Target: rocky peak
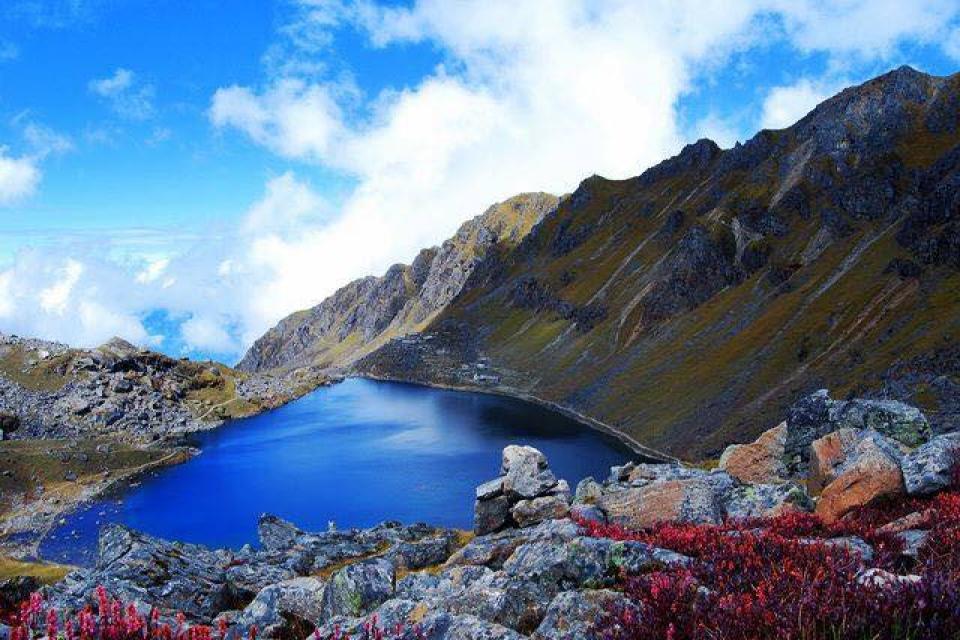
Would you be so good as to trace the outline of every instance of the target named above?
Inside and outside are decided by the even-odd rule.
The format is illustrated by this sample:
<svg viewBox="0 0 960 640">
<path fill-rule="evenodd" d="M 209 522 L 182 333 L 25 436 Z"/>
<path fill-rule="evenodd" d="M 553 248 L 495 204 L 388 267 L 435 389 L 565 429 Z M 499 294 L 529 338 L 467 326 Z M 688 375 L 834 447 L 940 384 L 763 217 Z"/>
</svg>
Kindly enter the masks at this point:
<svg viewBox="0 0 960 640">
<path fill-rule="evenodd" d="M 500 250 L 508 250 L 516 246 L 547 213 L 557 206 L 558 198 L 547 193 L 524 193 L 492 206 L 482 214 L 464 223 L 453 236 L 438 247 L 421 250 L 411 265 L 395 264 L 381 277 L 368 277 L 350 283 L 313 308 L 290 315 L 254 343 L 237 368 L 249 371 L 306 366 L 316 364 L 323 366 L 344 365 L 383 343 L 389 335 L 403 335 L 418 331 L 424 323 L 438 314 L 458 294 L 477 267 Z M 350 339 L 354 345 L 346 350 L 339 345 Z"/>
</svg>

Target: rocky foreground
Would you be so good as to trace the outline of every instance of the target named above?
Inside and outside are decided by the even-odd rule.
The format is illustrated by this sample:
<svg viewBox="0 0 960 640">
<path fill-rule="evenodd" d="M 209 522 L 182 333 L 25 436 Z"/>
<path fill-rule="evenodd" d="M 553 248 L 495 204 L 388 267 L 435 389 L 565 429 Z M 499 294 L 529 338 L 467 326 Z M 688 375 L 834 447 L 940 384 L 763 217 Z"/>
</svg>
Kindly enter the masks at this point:
<svg viewBox="0 0 960 640">
<path fill-rule="evenodd" d="M 310 533 L 269 514 L 259 520 L 260 549 L 218 550 L 155 539 L 118 525 L 102 530 L 96 567 L 75 572 L 45 591 L 42 612 L 51 607 L 61 615 L 96 601 L 97 587 L 134 607 L 125 613 L 102 592 L 100 605 L 114 612 L 136 628 L 138 616 L 156 627 L 212 622 L 222 635 L 298 638 L 386 637 L 444 639 L 717 638 L 954 637 L 960 630 L 960 493 L 954 492 L 960 433 L 933 436 L 921 411 L 894 401 L 834 401 L 822 391 L 795 405 L 785 421 L 750 444 L 729 446 L 717 468 L 709 470 L 672 464 L 628 464 L 612 468 L 606 480 L 585 479 L 572 494 L 568 483 L 554 476 L 544 455 L 531 447 L 509 446 L 504 451 L 499 476 L 477 488 L 473 534 L 419 524 L 385 523 L 371 529 Z M 30 585 L 8 584 L 0 592 L 10 597 Z"/>
</svg>

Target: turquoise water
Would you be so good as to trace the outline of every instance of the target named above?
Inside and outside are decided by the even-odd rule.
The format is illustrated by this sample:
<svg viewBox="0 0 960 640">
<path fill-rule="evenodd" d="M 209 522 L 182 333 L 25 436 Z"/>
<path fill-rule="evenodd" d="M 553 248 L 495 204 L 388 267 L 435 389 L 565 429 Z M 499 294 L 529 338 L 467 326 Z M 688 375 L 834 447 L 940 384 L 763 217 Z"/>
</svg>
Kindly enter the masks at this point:
<svg viewBox="0 0 960 640">
<path fill-rule="evenodd" d="M 502 447 L 512 443 L 533 445 L 545 452 L 555 473 L 574 485 L 585 476 L 606 477 L 610 466 L 636 457 L 619 441 L 542 407 L 510 398 L 351 378 L 340 384 L 318 390 L 277 410 L 228 424 L 194 438 L 203 453 L 186 463 L 143 477 L 137 485 L 77 511 L 43 541 L 41 557 L 80 564 L 89 563 L 100 525 L 117 521 L 161 537 L 221 547 L 235 547 L 256 542 L 256 521 L 261 512 L 275 513 L 309 530 L 324 530 L 332 520 L 341 528 L 370 526 L 384 520 L 419 521 L 470 529 L 475 485 L 498 475 Z"/>
</svg>

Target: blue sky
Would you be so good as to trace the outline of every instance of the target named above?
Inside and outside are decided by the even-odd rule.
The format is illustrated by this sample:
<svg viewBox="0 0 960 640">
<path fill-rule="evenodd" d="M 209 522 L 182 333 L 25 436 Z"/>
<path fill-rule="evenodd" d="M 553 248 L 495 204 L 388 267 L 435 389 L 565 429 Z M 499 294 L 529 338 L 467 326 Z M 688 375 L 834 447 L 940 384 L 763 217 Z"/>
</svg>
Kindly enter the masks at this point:
<svg viewBox="0 0 960 640">
<path fill-rule="evenodd" d="M 166 351 L 235 360 L 256 336 L 289 312 L 315 303 L 351 278 L 379 271 L 450 235 L 460 223 L 498 200 L 525 189 L 567 192 L 588 174 L 629 177 L 704 134 L 728 146 L 765 126 L 784 127 L 836 90 L 905 63 L 942 76 L 960 67 L 960 3 L 933 0 L 908 3 L 859 0 L 829 3 L 775 0 L 733 2 L 572 0 L 370 2 L 365 0 L 265 0 L 257 2 L 137 0 L 7 0 L 0 16 L 0 330 L 92 345 L 116 333 Z"/>
</svg>

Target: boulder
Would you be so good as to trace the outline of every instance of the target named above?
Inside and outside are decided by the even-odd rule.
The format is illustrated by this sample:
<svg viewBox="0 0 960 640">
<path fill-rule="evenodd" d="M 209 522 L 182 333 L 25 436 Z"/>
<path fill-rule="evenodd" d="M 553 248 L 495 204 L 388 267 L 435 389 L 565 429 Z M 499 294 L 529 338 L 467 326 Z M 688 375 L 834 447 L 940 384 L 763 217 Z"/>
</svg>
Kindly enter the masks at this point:
<svg viewBox="0 0 960 640">
<path fill-rule="evenodd" d="M 737 486 L 728 492 L 724 501 L 723 510 L 728 519 L 768 518 L 794 512 L 811 512 L 814 507 L 812 500 L 802 488 L 795 484 L 753 484 Z"/>
<path fill-rule="evenodd" d="M 321 602 L 325 583 L 317 577 L 300 577 L 270 585 L 259 592 L 252 602 L 237 616 L 232 621 L 234 627 L 246 635 L 251 627 L 256 626 L 262 637 L 269 638 L 289 637 L 307 632 L 322 621 Z"/>
<path fill-rule="evenodd" d="M 324 590 L 321 606 L 322 618 L 327 619 L 337 616 L 360 616 L 369 613 L 393 595 L 395 575 L 393 564 L 385 559 L 379 558 L 359 562 L 346 566 L 333 574 Z"/>
<path fill-rule="evenodd" d="M 795 465 L 808 459 L 809 449 L 812 442 L 832 431 L 830 424 L 829 413 L 832 402 L 827 389 L 822 389 L 802 398 L 789 408 L 786 422 L 787 426 L 787 434 L 785 444 L 785 454 L 790 462 Z"/>
<path fill-rule="evenodd" d="M 855 429 L 844 429 L 826 435 L 811 443 L 807 483 L 808 491 L 813 495 L 819 495 L 826 486 L 836 478 L 839 469 L 845 462 L 859 440 L 861 434 Z"/>
<path fill-rule="evenodd" d="M 530 633 L 539 625 L 545 614 L 554 592 L 549 586 L 524 578 L 491 573 L 459 590 L 454 591 L 437 602 L 436 609 L 455 614 L 470 614 L 489 622 L 498 624 L 524 634 Z"/>
<path fill-rule="evenodd" d="M 927 531 L 908 529 L 897 533 L 896 536 L 904 546 L 900 555 L 914 561 L 918 559 L 921 548 L 925 545 L 931 534 Z"/>
<path fill-rule="evenodd" d="M 905 491 L 903 476 L 900 467 L 900 453 L 896 445 L 882 435 L 872 431 L 864 431 L 851 438 L 848 434 L 832 438 L 835 442 L 826 446 L 813 445 L 812 452 L 825 451 L 824 460 L 811 461 L 811 466 L 821 470 L 824 475 L 818 482 L 824 484 L 815 512 L 828 523 L 834 522 L 853 508 L 866 505 L 880 498 L 902 495 Z M 842 459 L 833 457 L 839 449 Z"/>
<path fill-rule="evenodd" d="M 568 591 L 558 594 L 551 602 L 541 623 L 531 637 L 535 640 L 567 640 L 573 638 L 593 638 L 598 626 L 605 616 L 611 615 L 614 611 L 635 608 L 631 601 L 622 594 L 612 590 L 584 590 L 582 591 Z"/>
<path fill-rule="evenodd" d="M 875 431 L 908 447 L 914 447 L 927 441 L 931 435 L 930 425 L 921 410 L 900 402 L 885 400 L 853 399 L 844 401 L 831 399 L 827 390 L 820 390 L 796 402 L 788 411 L 785 451 L 788 460 L 794 470 L 804 465 L 808 458 L 810 445 L 816 440 L 832 432 L 842 429 L 867 429 Z"/>
<path fill-rule="evenodd" d="M 526 529 L 510 529 L 487 535 L 478 536 L 452 555 L 446 563 L 446 567 L 469 566 L 478 566 L 482 565 L 497 569 L 511 556 L 516 548 L 525 543 L 535 541 L 548 541 L 563 542 L 571 540 L 581 535 L 579 527 L 569 520 L 564 519 L 544 522 Z"/>
<path fill-rule="evenodd" d="M 474 513 L 474 530 L 479 535 L 486 535 L 515 525 L 526 526 L 545 520 L 566 516 L 570 498 L 570 488 L 565 480 L 557 480 L 549 468 L 545 456 L 537 449 L 527 446 L 510 445 L 505 448 L 502 455 L 501 476 L 477 486 Z"/>
<path fill-rule="evenodd" d="M 511 515 L 511 502 L 507 496 L 499 496 L 485 500 L 476 500 L 474 508 L 474 530 L 477 535 L 484 535 L 498 531 L 512 524 Z"/>
<path fill-rule="evenodd" d="M 841 549 L 852 556 L 861 565 L 869 564 L 873 559 L 875 554 L 872 547 L 859 537 L 851 536 L 832 538 L 825 539 L 819 538 L 805 538 L 797 539 L 798 544 L 811 545 L 821 545 L 829 549 Z"/>
<path fill-rule="evenodd" d="M 407 570 L 416 570 L 438 565 L 447 560 L 456 547 L 456 535 L 450 531 L 445 533 L 425 538 L 415 541 L 402 541 L 394 545 L 385 556 L 393 563 L 395 567 Z"/>
<path fill-rule="evenodd" d="M 535 448 L 527 446 L 509 445 L 504 450 L 502 456 L 503 491 L 510 496 L 520 499 L 540 496 L 556 486 L 557 480 L 549 469 L 545 456 Z"/>
<path fill-rule="evenodd" d="M 592 504 L 574 503 L 570 508 L 570 517 L 581 521 L 590 521 L 602 523 L 607 523 L 606 515 L 596 505 Z"/>
<path fill-rule="evenodd" d="M 924 414 L 917 408 L 898 401 L 886 400 L 854 399 L 847 401 L 834 401 L 829 412 L 830 422 L 836 428 L 871 429 L 909 447 L 916 447 L 928 441 L 931 436 L 931 428 Z"/>
<path fill-rule="evenodd" d="M 523 640 L 524 636 L 499 624 L 489 622 L 472 615 L 456 615 L 443 612 L 426 615 L 418 625 L 419 630 L 418 635 L 409 635 L 410 640 L 476 640 Z M 408 640 L 406 635 L 403 640 Z"/>
<path fill-rule="evenodd" d="M 560 590 L 591 585 L 612 584 L 623 571 L 633 574 L 665 565 L 683 565 L 689 563 L 689 559 L 679 554 L 634 541 L 621 542 L 602 538 L 579 537 L 569 542 L 561 543 L 545 541 L 528 543 L 520 546 L 504 564 L 503 569 L 508 575 L 534 580 Z"/>
<path fill-rule="evenodd" d="M 899 575 L 877 568 L 870 568 L 862 571 L 858 574 L 856 579 L 859 586 L 869 587 L 877 589 L 888 589 L 897 588 L 906 585 L 914 585 L 920 582 L 922 578 L 918 575 Z"/>
<path fill-rule="evenodd" d="M 603 486 L 591 477 L 587 477 L 580 481 L 577 485 L 573 501 L 577 504 L 594 504 L 603 494 Z"/>
<path fill-rule="evenodd" d="M 659 522 L 707 523 L 716 524 L 722 520 L 721 500 L 715 487 L 702 476 L 686 479 L 651 482 L 639 487 L 624 488 L 606 492 L 596 504 L 610 522 L 636 529 L 648 527 Z"/>
<path fill-rule="evenodd" d="M 928 509 L 921 512 L 913 512 L 896 520 L 890 522 L 876 529 L 880 533 L 890 533 L 897 534 L 907 530 L 925 528 L 930 521 L 935 517 L 935 510 Z"/>
<path fill-rule="evenodd" d="M 559 496 L 544 496 L 536 498 L 517 502 L 513 507 L 510 512 L 514 521 L 521 527 L 527 527 L 548 520 L 563 518 L 569 514 L 569 505 L 567 500 Z"/>
<path fill-rule="evenodd" d="M 939 436 L 912 451 L 902 458 L 901 465 L 907 492 L 911 495 L 925 495 L 934 493 L 950 486 L 954 480 L 952 472 L 960 459 L 960 431 Z"/>
<path fill-rule="evenodd" d="M 732 445 L 726 448 L 720 459 L 719 467 L 741 482 L 747 483 L 766 484 L 786 481 L 787 469 L 785 462 L 785 451 L 787 436 L 787 424 L 784 422 L 760 435 L 753 443 Z"/>
</svg>

